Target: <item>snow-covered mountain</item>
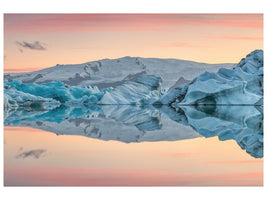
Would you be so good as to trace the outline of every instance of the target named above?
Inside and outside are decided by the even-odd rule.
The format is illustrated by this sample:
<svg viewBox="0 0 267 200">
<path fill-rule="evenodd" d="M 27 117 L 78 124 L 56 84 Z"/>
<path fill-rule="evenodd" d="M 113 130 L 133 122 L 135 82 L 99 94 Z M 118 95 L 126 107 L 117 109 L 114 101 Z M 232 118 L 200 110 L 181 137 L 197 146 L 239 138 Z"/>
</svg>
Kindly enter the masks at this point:
<svg viewBox="0 0 267 200">
<path fill-rule="evenodd" d="M 57 65 L 53 67 L 37 71 L 24 73 L 6 73 L 4 76 L 6 80 L 11 81 L 15 79 L 20 80 L 24 83 L 46 83 L 54 81 L 60 81 L 68 85 L 73 86 L 91 85 L 96 86 L 100 89 L 104 88 L 113 87 L 120 85 L 126 81 L 135 81 L 138 76 L 143 74 L 156 76 L 162 78 L 162 87 L 167 90 L 174 85 L 181 78 L 188 80 L 191 80 L 205 71 L 215 72 L 220 68 L 225 68 L 232 69 L 236 64 L 210 64 L 174 59 L 145 58 L 137 57 L 124 57 L 117 59 L 107 59 L 74 65 Z"/>
</svg>

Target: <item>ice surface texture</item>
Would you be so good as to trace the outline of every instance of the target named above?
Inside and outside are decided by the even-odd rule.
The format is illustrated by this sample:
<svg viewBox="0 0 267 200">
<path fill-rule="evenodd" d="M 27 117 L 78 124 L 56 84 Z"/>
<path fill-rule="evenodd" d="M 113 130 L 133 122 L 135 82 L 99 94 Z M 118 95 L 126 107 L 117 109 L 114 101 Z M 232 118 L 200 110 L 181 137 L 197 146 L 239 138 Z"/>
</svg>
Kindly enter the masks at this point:
<svg viewBox="0 0 267 200">
<path fill-rule="evenodd" d="M 5 107 L 10 107 L 23 105 L 25 106 L 28 104 L 23 104 L 23 102 L 36 101 L 44 101 L 53 103 L 56 102 L 67 104 L 108 104 L 106 105 L 113 104 L 149 104 L 160 98 L 162 94 L 161 87 L 162 79 L 158 77 L 147 75 L 139 75 L 135 81 L 127 81 L 121 85 L 117 86 L 114 88 L 108 88 L 100 90 L 95 86 L 70 86 L 65 84 L 61 82 L 53 82 L 40 84 L 30 83 L 23 83 L 20 81 L 16 80 L 9 82 L 5 80 Z"/>
<path fill-rule="evenodd" d="M 52 109 L 60 105 L 58 101 L 51 98 L 45 98 L 38 96 L 33 95 L 28 93 L 26 93 L 17 90 L 13 88 L 11 89 L 5 89 L 4 92 L 4 108 L 6 109 L 12 107 L 20 107 L 18 106 L 27 107 L 41 108 L 48 109 Z"/>
<path fill-rule="evenodd" d="M 61 82 L 53 82 L 40 84 L 30 83 L 23 83 L 17 80 L 11 82 L 5 81 L 5 94 L 4 92 L 5 100 L 5 107 L 10 107 L 24 105 L 23 102 L 32 101 L 47 101 L 47 105 L 50 101 L 52 103 L 56 102 L 60 103 L 73 104 L 77 103 L 86 104 L 97 103 L 102 97 L 104 93 L 100 91 L 97 87 L 93 86 L 75 87 L 77 86 L 69 86 Z"/>
<path fill-rule="evenodd" d="M 159 77 L 152 76 L 146 75 L 141 75 L 137 77 L 137 78 L 134 82 L 132 81 L 128 81 L 124 83 L 121 85 L 117 86 L 113 89 L 106 91 L 104 95 L 100 101 L 99 104 L 117 104 L 121 105 L 130 104 L 150 104 L 152 103 L 161 97 L 162 93 L 161 88 L 162 79 Z"/>
</svg>

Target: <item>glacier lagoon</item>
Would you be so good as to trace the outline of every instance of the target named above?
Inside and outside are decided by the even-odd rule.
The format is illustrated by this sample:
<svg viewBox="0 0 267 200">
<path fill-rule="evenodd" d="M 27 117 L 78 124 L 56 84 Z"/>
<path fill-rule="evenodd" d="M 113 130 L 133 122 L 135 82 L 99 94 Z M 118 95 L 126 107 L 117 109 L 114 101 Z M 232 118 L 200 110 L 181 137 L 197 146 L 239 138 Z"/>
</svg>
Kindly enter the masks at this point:
<svg viewBox="0 0 267 200">
<path fill-rule="evenodd" d="M 45 79 L 45 74 L 7 75 L 4 85 L 5 126 L 9 133 L 15 130 L 34 132 L 32 128 L 38 132 L 52 133 L 56 136 L 67 136 L 70 140 L 64 137 L 64 142 L 52 137 L 55 142 L 62 146 L 63 156 L 60 148 L 50 147 L 48 143 L 49 148 L 28 148 L 37 145 L 30 139 L 36 136 L 24 134 L 28 140 L 18 141 L 7 133 L 15 145 L 7 146 L 8 150 L 5 159 L 8 164 L 5 181 L 5 185 L 110 185 L 109 180 L 100 182 L 104 178 L 100 176 L 91 181 L 93 173 L 85 183 L 80 180 L 73 184 L 69 181 L 56 183 L 51 176 L 63 160 L 59 157 L 60 162 L 44 156 L 52 149 L 70 162 L 62 177 L 69 176 L 79 169 L 70 172 L 69 164 L 73 167 L 80 167 L 87 172 L 78 175 L 82 176 L 89 173 L 93 170 L 100 174 L 105 171 L 107 176 L 113 173 L 106 171 L 111 169 L 103 166 L 104 161 L 108 167 L 107 161 L 121 163 L 113 166 L 114 171 L 118 171 L 113 185 L 262 185 L 263 139 L 263 51 L 257 50 L 250 54 L 232 69 L 221 69 L 216 73 L 205 72 L 191 81 L 169 81 L 169 90 L 164 89 L 164 82 L 166 78 L 149 74 L 144 71 L 129 75 L 106 88 L 88 84 L 82 84 L 84 80 L 76 82 L 81 75 L 66 81 L 45 81 L 39 84 L 35 81 L 40 78 Z M 97 158 L 89 159 L 85 164 L 83 160 L 70 157 L 63 149 L 69 146 L 79 149 L 79 142 L 72 144 L 81 135 L 84 142 L 89 141 L 105 146 L 102 150 L 107 154 L 101 161 Z M 155 143 L 153 148 L 166 149 L 158 154 L 171 155 L 179 161 L 183 167 L 172 168 L 173 160 L 167 158 L 167 164 L 163 166 L 158 162 L 165 157 L 157 158 L 157 164 L 153 167 L 144 159 L 145 154 L 148 160 L 156 156 L 147 154 L 137 148 L 148 150 Z M 122 159 L 117 158 L 116 162 L 111 160 L 109 144 L 118 149 Z M 133 169 L 122 160 L 127 158 L 120 151 L 135 157 L 133 166 L 138 167 Z M 142 177 L 146 169 L 155 168 L 156 172 L 143 180 L 137 181 L 135 177 Z M 28 173 L 29 177 L 33 176 L 31 171 L 36 172 L 41 180 L 23 180 L 23 172 Z M 97 165 L 89 172 L 77 163 L 84 163 L 87 167 L 89 161 L 96 161 Z M 192 162 L 198 167 L 204 159 L 206 163 L 206 170 L 193 167 Z M 95 145 L 93 149 L 82 145 L 85 152 L 101 148 Z M 181 144 L 187 151 L 180 149 L 174 152 L 168 147 L 178 148 Z M 44 142 L 38 139 L 43 137 L 38 134 L 37 143 L 42 146 Z M 175 179 L 168 177 L 168 173 L 173 170 Z M 13 174 L 15 170 L 22 178 L 18 180 Z M 46 180 L 41 175 L 44 171 L 50 179 Z M 39 166 L 41 163 L 42 173 L 32 166 Z M 136 152 L 128 151 L 130 146 L 134 146 Z M 134 63 L 140 66 L 141 60 L 135 59 Z M 98 70 L 93 72 L 99 72 L 103 63 L 100 62 Z M 26 151 L 21 141 L 27 142 Z M 206 145 L 204 141 L 212 140 L 211 144 Z M 168 169 L 167 173 L 162 171 L 162 167 Z M 47 71 L 58 70 L 59 66 Z M 216 151 L 221 156 L 213 156 Z M 218 165 L 212 169 L 211 163 Z M 88 63 L 85 68 L 88 76 Z M 120 167 L 126 172 L 121 174 Z M 142 70 L 147 66 L 143 62 Z M 17 162 L 19 168 L 13 167 Z M 79 158 L 85 155 L 78 153 Z M 228 152 L 229 145 L 233 149 Z M 125 177 L 133 175 L 129 180 Z M 194 174 L 195 179 L 189 179 Z M 34 77 L 28 80 L 29 75 Z M 138 161 L 138 156 L 143 159 Z M 129 58 L 123 58 L 128 62 Z M 193 150 L 198 148 L 198 152 Z M 44 158 L 46 159 L 39 163 Z"/>
</svg>

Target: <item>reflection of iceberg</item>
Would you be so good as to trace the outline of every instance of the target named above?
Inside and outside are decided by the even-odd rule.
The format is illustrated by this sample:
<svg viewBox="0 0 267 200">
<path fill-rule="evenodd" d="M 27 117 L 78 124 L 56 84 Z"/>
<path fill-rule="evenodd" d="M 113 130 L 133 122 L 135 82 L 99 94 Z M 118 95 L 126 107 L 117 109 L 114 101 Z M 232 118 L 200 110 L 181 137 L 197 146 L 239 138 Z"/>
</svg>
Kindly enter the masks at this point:
<svg viewBox="0 0 267 200">
<path fill-rule="evenodd" d="M 6 116 L 5 117 L 5 126 L 13 126 L 32 127 L 55 133 L 59 135 L 79 135 L 106 140 L 116 140 L 128 143 L 131 142 L 156 141 L 171 141 L 199 137 L 200 135 L 194 131 L 191 127 L 180 125 L 166 117 L 162 118 L 161 112 L 152 107 L 142 107 L 126 105 L 122 106 L 108 105 L 103 106 L 62 106 L 53 110 L 40 112 L 34 111 L 29 113 L 36 113 L 26 116 L 20 109 Z"/>
<path fill-rule="evenodd" d="M 220 140 L 234 139 L 244 149 L 254 157 L 263 157 L 263 143 L 262 114 L 261 110 L 253 106 L 215 106 L 215 108 L 210 106 L 186 106 L 180 107 L 175 110 L 167 106 L 163 106 L 156 108 L 152 106 L 142 107 L 126 105 L 107 105 L 103 106 L 64 106 L 48 111 L 34 111 L 30 112 L 19 109 L 8 114 L 5 118 L 5 126 L 20 126 L 31 127 L 40 129 L 58 134 L 80 135 L 103 140 L 115 140 L 124 142 L 163 141 L 170 141 L 193 138 L 203 136 L 207 137 L 218 136 Z"/>
<path fill-rule="evenodd" d="M 263 115 L 256 107 L 252 106 L 215 106 L 215 108 L 209 108 L 212 106 L 202 106 L 201 108 L 193 106 L 184 106 L 180 108 L 184 111 L 187 120 L 189 125 L 202 135 L 208 137 L 218 136 L 220 140 L 227 140 L 232 139 L 236 140 L 239 145 L 242 149 L 246 149 L 246 151 L 254 157 L 263 157 L 263 129 L 262 125 Z"/>
<path fill-rule="evenodd" d="M 200 134 L 205 137 L 209 137 L 218 136 L 220 140 L 227 140 L 232 139 L 236 140 L 239 145 L 242 149 L 246 149 L 246 151 L 254 157 L 258 158 L 263 157 L 263 113 L 260 106 L 229 106 L 207 105 L 199 105 L 195 106 L 182 106 L 175 109 L 171 107 L 165 106 L 158 108 L 171 119 L 179 123 L 190 126 L 196 131 Z"/>
</svg>

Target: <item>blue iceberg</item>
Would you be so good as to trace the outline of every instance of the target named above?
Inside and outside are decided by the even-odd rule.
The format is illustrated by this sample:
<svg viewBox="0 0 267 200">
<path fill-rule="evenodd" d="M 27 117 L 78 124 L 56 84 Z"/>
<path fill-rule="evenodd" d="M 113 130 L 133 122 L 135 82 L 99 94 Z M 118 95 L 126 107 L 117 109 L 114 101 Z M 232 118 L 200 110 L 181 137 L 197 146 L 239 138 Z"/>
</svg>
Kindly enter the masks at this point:
<svg viewBox="0 0 267 200">
<path fill-rule="evenodd" d="M 17 80 L 15 80 L 10 82 L 6 81 L 4 82 L 5 90 L 5 97 L 7 94 L 9 99 L 10 94 L 17 93 L 17 96 L 23 96 L 23 101 L 34 100 L 33 97 L 34 95 L 36 99 L 47 99 L 57 101 L 60 103 L 71 104 L 78 104 L 76 103 L 85 104 L 90 104 L 97 103 L 102 97 L 104 93 L 99 90 L 96 86 L 89 86 L 91 85 L 81 87 L 69 86 L 61 82 L 53 82 L 40 84 L 30 83 L 23 83 Z M 14 99 L 12 100 L 16 101 L 19 99 Z M 11 99 L 10 102 L 11 104 Z M 15 101 L 14 104 L 15 106 Z"/>
<path fill-rule="evenodd" d="M 212 104 L 223 105 L 262 105 L 263 99 L 263 50 L 256 50 L 251 53 L 244 59 L 242 59 L 238 65 L 233 69 L 226 69 L 222 68 L 216 73 L 212 73 L 206 72 L 196 78 L 189 83 L 177 87 L 172 89 L 159 100 L 154 103 L 163 104 L 168 104 L 174 107 L 178 105 L 194 105 L 203 104 L 208 105 Z"/>
</svg>

